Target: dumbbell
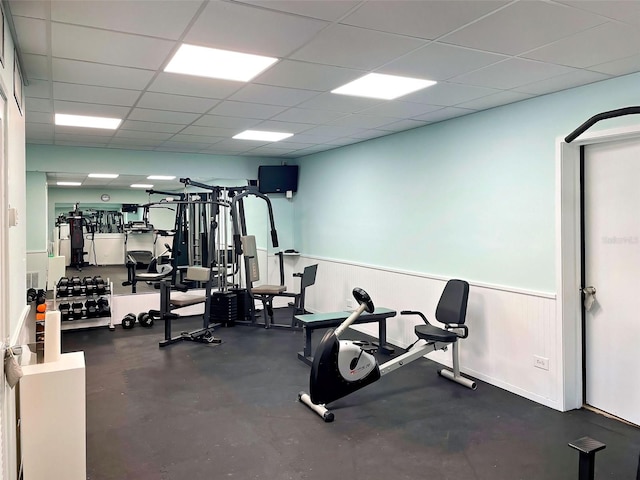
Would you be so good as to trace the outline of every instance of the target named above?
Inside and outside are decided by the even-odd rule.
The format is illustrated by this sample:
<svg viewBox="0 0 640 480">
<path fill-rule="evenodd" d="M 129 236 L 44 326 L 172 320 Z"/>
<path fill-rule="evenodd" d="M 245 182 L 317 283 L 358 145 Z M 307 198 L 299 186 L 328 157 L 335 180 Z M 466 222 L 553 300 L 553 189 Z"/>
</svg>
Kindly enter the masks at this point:
<svg viewBox="0 0 640 480">
<path fill-rule="evenodd" d="M 71 320 L 71 307 L 70 303 L 66 302 L 65 303 L 61 303 L 58 308 L 61 314 L 61 319 L 64 321 Z"/>
<path fill-rule="evenodd" d="M 62 297 L 69 296 L 70 292 L 70 285 L 69 278 L 65 277 L 62 277 L 59 281 L 57 287 L 57 296 Z"/>
<path fill-rule="evenodd" d="M 92 277 L 85 277 L 83 280 L 86 292 L 86 295 L 91 295 L 95 292 L 96 288 L 95 283 Z"/>
<path fill-rule="evenodd" d="M 130 329 L 134 327 L 135 326 L 136 316 L 132 313 L 128 313 L 122 320 L 121 324 L 122 324 L 123 329 Z"/>
<path fill-rule="evenodd" d="M 36 309 L 36 321 L 44 321 L 47 307 L 46 303 L 42 302 L 44 303 L 37 304 Z"/>
<path fill-rule="evenodd" d="M 95 276 L 93 279 L 95 287 L 95 292 L 99 295 L 103 295 L 106 291 L 106 284 L 104 280 L 99 276 Z"/>
<path fill-rule="evenodd" d="M 69 281 L 70 284 L 75 285 L 81 285 L 82 283 L 81 278 L 77 276 L 73 276 Z"/>
<path fill-rule="evenodd" d="M 154 323 L 154 319 L 152 315 L 151 315 L 147 312 L 140 312 L 137 318 L 140 325 L 144 327 L 152 327 Z"/>
<path fill-rule="evenodd" d="M 105 297 L 101 297 L 97 300 L 98 316 L 102 317 L 106 317 L 110 316 L 111 313 L 109 303 L 107 298 Z"/>
<path fill-rule="evenodd" d="M 99 316 L 98 306 L 96 300 L 92 299 L 88 299 L 85 303 L 86 315 L 89 318 L 94 318 Z"/>
<path fill-rule="evenodd" d="M 71 305 L 71 312 L 73 319 L 80 319 L 82 318 L 84 313 L 83 310 L 83 303 L 81 302 L 73 302 Z"/>
<path fill-rule="evenodd" d="M 39 289 L 37 292 L 35 300 L 36 301 L 36 305 L 40 305 L 46 303 L 46 291 L 42 289 Z"/>
<path fill-rule="evenodd" d="M 31 303 L 36 300 L 37 292 L 35 288 L 29 288 L 27 291 L 27 303 Z"/>
</svg>

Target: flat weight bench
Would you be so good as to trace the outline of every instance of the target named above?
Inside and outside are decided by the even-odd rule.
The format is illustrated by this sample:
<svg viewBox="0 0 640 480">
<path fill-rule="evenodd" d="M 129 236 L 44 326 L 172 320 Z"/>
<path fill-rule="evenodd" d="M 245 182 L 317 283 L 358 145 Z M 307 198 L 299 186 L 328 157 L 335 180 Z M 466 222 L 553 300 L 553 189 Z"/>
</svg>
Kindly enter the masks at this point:
<svg viewBox="0 0 640 480">
<path fill-rule="evenodd" d="M 305 333 L 305 342 L 303 351 L 298 353 L 298 359 L 309 365 L 313 364 L 312 341 L 312 332 L 317 329 L 335 328 L 351 315 L 352 312 L 346 311 L 336 312 L 296 315 L 295 320 L 301 324 Z M 381 352 L 389 355 L 394 353 L 395 349 L 386 342 L 386 319 L 394 316 L 398 313 L 394 310 L 382 307 L 376 307 L 373 313 L 363 313 L 352 323 L 357 324 L 378 322 L 378 339 L 379 349 Z"/>
</svg>

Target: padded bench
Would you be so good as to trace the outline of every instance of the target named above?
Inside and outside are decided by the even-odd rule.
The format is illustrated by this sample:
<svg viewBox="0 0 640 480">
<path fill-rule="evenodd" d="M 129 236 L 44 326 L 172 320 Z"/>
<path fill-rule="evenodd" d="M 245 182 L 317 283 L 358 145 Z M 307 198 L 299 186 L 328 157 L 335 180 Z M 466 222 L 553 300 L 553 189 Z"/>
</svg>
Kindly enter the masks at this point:
<svg viewBox="0 0 640 480">
<path fill-rule="evenodd" d="M 317 329 L 334 328 L 336 327 L 351 315 L 350 311 L 295 315 L 295 318 L 302 326 L 305 333 L 305 343 L 303 351 L 298 353 L 298 359 L 309 365 L 313 364 L 312 343 L 312 332 Z M 379 330 L 378 340 L 380 352 L 387 354 L 393 354 L 395 350 L 392 346 L 388 345 L 386 341 L 386 319 L 394 316 L 398 313 L 394 310 L 382 307 L 376 307 L 373 313 L 363 313 L 353 322 L 356 324 L 378 322 Z"/>
</svg>

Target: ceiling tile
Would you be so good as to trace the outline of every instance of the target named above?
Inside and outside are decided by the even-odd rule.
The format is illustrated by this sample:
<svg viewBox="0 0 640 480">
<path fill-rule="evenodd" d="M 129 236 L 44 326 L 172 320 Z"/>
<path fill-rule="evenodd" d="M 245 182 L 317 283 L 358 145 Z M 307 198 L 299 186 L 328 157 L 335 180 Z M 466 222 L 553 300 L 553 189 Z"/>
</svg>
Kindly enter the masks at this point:
<svg viewBox="0 0 640 480">
<path fill-rule="evenodd" d="M 345 113 L 354 113 L 384 102 L 383 100 L 369 98 L 348 96 L 329 93 L 324 93 L 298 105 L 299 108 L 311 109 L 328 110 Z"/>
<path fill-rule="evenodd" d="M 205 151 L 212 153 L 223 154 L 228 153 L 239 153 L 247 151 L 271 142 L 263 142 L 243 140 L 226 139 L 216 143 Z"/>
<path fill-rule="evenodd" d="M 612 61 L 589 67 L 592 70 L 615 76 L 624 75 L 640 71 L 640 54 L 634 55 L 621 59 Z"/>
<path fill-rule="evenodd" d="M 377 68 L 401 55 L 408 53 L 425 44 L 425 40 L 403 37 L 380 32 L 342 25 L 333 25 L 318 34 L 315 38 L 291 55 L 291 58 L 299 60 L 357 69 L 370 70 Z"/>
<path fill-rule="evenodd" d="M 30 1 L 18 0 L 10 0 L 9 2 L 11 13 L 14 18 L 19 16 L 43 19 L 47 19 L 49 15 L 48 13 L 50 6 L 50 2 L 47 0 L 34 0 Z"/>
<path fill-rule="evenodd" d="M 490 95 L 459 104 L 458 107 L 476 110 L 482 110 L 508 104 L 527 99 L 533 97 L 530 94 L 512 91 L 501 91 L 501 92 Z"/>
<path fill-rule="evenodd" d="M 472 110 L 454 107 L 446 107 L 446 108 L 417 117 L 416 118 L 417 120 L 421 120 L 429 122 L 437 122 L 473 113 L 475 112 Z"/>
<path fill-rule="evenodd" d="M 377 71 L 383 73 L 422 78 L 439 81 L 486 66 L 505 59 L 505 56 L 454 46 L 437 43 L 432 43 L 389 63 Z"/>
<path fill-rule="evenodd" d="M 187 95 L 206 98 L 223 99 L 242 88 L 246 84 L 241 82 L 221 80 L 180 74 L 160 72 L 148 89 L 149 91 L 183 95 Z"/>
<path fill-rule="evenodd" d="M 275 12 L 243 4 L 216 1 L 210 2 L 184 38 L 184 42 L 188 43 L 249 53 L 280 57 L 285 56 L 314 37 L 328 22 Z"/>
<path fill-rule="evenodd" d="M 229 138 L 238 133 L 238 129 L 226 128 L 209 127 L 195 126 L 192 125 L 185 128 L 180 134 L 190 135 L 190 134 L 208 137 L 220 137 Z"/>
<path fill-rule="evenodd" d="M 26 114 L 25 119 L 27 123 L 45 123 L 53 125 L 54 117 L 52 113 L 29 111 Z"/>
<path fill-rule="evenodd" d="M 170 111 L 136 108 L 129 114 L 128 119 L 152 122 L 157 122 L 187 125 L 197 119 L 200 115 L 192 113 Z"/>
<path fill-rule="evenodd" d="M 146 37 L 57 23 L 52 23 L 52 52 L 53 56 L 115 65 L 141 68 L 157 70 L 166 60 L 176 42 Z"/>
<path fill-rule="evenodd" d="M 179 2 L 163 0 L 146 1 L 138 0 L 129 0 L 125 1 L 59 1 L 51 3 L 51 21 L 73 24 L 90 26 L 110 30 L 171 39 L 178 39 L 182 34 L 201 4 L 200 0 L 180 0 Z"/>
<path fill-rule="evenodd" d="M 109 143 L 110 146 L 120 145 L 124 145 L 145 146 L 156 147 L 162 144 L 164 140 L 152 139 L 133 138 L 123 137 L 113 137 Z"/>
<path fill-rule="evenodd" d="M 326 110 L 317 110 L 298 108 L 293 107 L 273 117 L 273 120 L 288 122 L 296 122 L 310 124 L 321 124 L 329 122 L 344 115 L 344 113 Z"/>
<path fill-rule="evenodd" d="M 601 17 L 590 13 L 556 4 L 536 0 L 519 2 L 515 3 L 445 37 L 442 41 L 449 43 L 475 48 L 492 52 L 514 55 L 522 53 L 599 24 L 606 20 Z"/>
<path fill-rule="evenodd" d="M 366 2 L 355 11 L 339 22 L 341 23 L 381 31 L 428 39 L 435 39 L 474 20 L 495 10 L 508 3 L 504 1 L 459 0 L 455 1 L 446 0 L 414 1 L 399 2 L 395 0 Z"/>
<path fill-rule="evenodd" d="M 61 126 L 55 126 L 56 139 L 67 140 L 71 140 L 75 137 L 80 138 L 83 140 L 89 139 L 92 141 L 96 140 L 103 141 L 108 141 L 108 139 L 114 135 L 115 131 L 88 128 Z"/>
<path fill-rule="evenodd" d="M 587 31 L 572 36 L 542 48 L 530 52 L 524 55 L 528 58 L 581 68 L 585 68 L 605 62 L 632 56 L 640 53 L 640 29 L 633 27 L 611 22 L 596 27 Z"/>
<path fill-rule="evenodd" d="M 460 83 L 490 87 L 501 89 L 510 89 L 567 73 L 573 71 L 568 67 L 548 63 L 528 61 L 528 60 L 515 58 L 486 67 L 480 70 L 456 77 L 451 80 Z"/>
<path fill-rule="evenodd" d="M 541 95 L 591 83 L 603 80 L 611 77 L 604 74 L 583 70 L 577 70 L 569 73 L 530 84 L 521 86 L 516 89 L 520 92 L 523 92 L 534 95 Z"/>
<path fill-rule="evenodd" d="M 179 95 L 175 95 L 153 92 L 145 92 L 138 102 L 136 107 L 163 110 L 198 113 L 203 113 L 209 110 L 219 102 L 219 100 L 198 97 Z"/>
<path fill-rule="evenodd" d="M 310 124 L 286 122 L 271 120 L 267 120 L 256 125 L 253 129 L 257 130 L 266 131 L 272 131 L 286 133 L 292 133 L 296 134 L 307 130 L 315 126 Z"/>
<path fill-rule="evenodd" d="M 143 90 L 152 78 L 155 72 L 136 68 L 131 68 L 58 58 L 52 58 L 52 65 L 53 74 L 56 81 L 101 86 L 139 90 Z"/>
<path fill-rule="evenodd" d="M 319 94 L 314 91 L 296 89 L 270 86 L 266 85 L 249 84 L 236 93 L 229 97 L 230 100 L 243 102 L 272 105 L 281 106 L 295 106 Z"/>
<path fill-rule="evenodd" d="M 446 106 L 450 106 L 492 94 L 497 93 L 498 90 L 475 86 L 443 82 L 428 88 L 403 97 L 407 101 L 424 103 L 432 105 Z"/>
<path fill-rule="evenodd" d="M 324 0 L 307 0 L 303 1 L 295 0 L 269 0 L 267 4 L 264 0 L 243 0 L 238 2 L 257 6 L 270 9 L 323 20 L 331 21 L 335 21 L 339 19 L 361 2 L 360 0 L 355 1 L 351 0 L 330 1 Z"/>
<path fill-rule="evenodd" d="M 383 127 L 385 132 L 388 134 L 391 131 L 397 132 L 405 130 L 409 130 L 427 125 L 430 122 L 424 121 L 420 121 L 411 119 L 402 120 L 388 124 Z"/>
<path fill-rule="evenodd" d="M 17 34 L 18 40 L 22 53 L 28 54 L 47 55 L 48 51 L 48 42 L 46 24 L 45 20 L 23 17 L 14 17 L 14 22 Z"/>
<path fill-rule="evenodd" d="M 23 54 L 22 56 L 24 69 L 28 74 L 28 79 L 41 79 L 45 80 L 49 78 L 50 75 L 47 57 L 43 55 Z"/>
<path fill-rule="evenodd" d="M 442 108 L 442 106 L 429 105 L 424 103 L 415 103 L 396 100 L 389 102 L 383 103 L 361 111 L 360 113 L 378 115 L 388 117 L 394 117 L 394 121 L 397 121 L 397 118 L 408 118 L 427 113 Z"/>
<path fill-rule="evenodd" d="M 29 85 L 25 86 L 24 92 L 26 97 L 45 98 L 50 98 L 50 86 L 48 81 L 44 80 L 40 80 L 34 79 L 29 82 Z"/>
<path fill-rule="evenodd" d="M 27 114 L 31 112 L 40 112 L 51 113 L 53 112 L 53 108 L 51 99 L 47 98 L 36 98 L 30 97 L 26 99 Z"/>
<path fill-rule="evenodd" d="M 127 130 L 120 128 L 115 134 L 115 138 L 130 138 L 139 139 L 162 140 L 167 140 L 174 135 L 170 133 L 152 132 L 148 132 L 135 130 Z"/>
<path fill-rule="evenodd" d="M 364 75 L 367 72 L 338 67 L 295 61 L 285 60 L 276 64 L 266 72 L 255 79 L 254 83 L 277 86 L 304 89 L 308 90 L 329 91 Z"/>
<path fill-rule="evenodd" d="M 54 128 L 52 124 L 38 123 L 34 123 L 26 122 L 25 126 L 27 135 L 29 135 L 29 137 L 41 139 L 53 139 L 54 133 Z"/>
<path fill-rule="evenodd" d="M 324 126 L 318 126 L 308 130 L 296 140 L 301 141 L 307 136 L 317 136 L 329 138 L 337 138 L 350 135 L 361 132 L 366 129 L 352 126 L 350 126 L 322 125 Z"/>
<path fill-rule="evenodd" d="M 640 25 L 640 3 L 636 0 L 632 1 L 628 0 L 591 0 L 587 1 L 581 0 L 559 0 L 559 2 L 576 8 L 592 12 L 606 17 L 635 25 Z"/>
<path fill-rule="evenodd" d="M 125 120 L 122 124 L 121 128 L 129 130 L 133 130 L 153 132 L 176 133 L 183 129 L 185 124 L 169 124 L 165 123 L 151 122 L 132 120 Z"/>
<path fill-rule="evenodd" d="M 89 103 L 126 106 L 132 106 L 140 95 L 140 91 L 93 86 L 54 82 L 53 85 L 53 92 L 54 100 L 76 101 Z"/>
<path fill-rule="evenodd" d="M 373 115 L 357 114 L 353 114 L 333 121 L 328 125 L 334 126 L 347 127 L 355 127 L 365 129 L 373 129 L 397 121 L 397 118 L 388 117 Z"/>
<path fill-rule="evenodd" d="M 286 109 L 286 107 L 282 106 L 264 105 L 251 103 L 232 101 L 223 101 L 207 113 L 223 116 L 238 117 L 246 117 L 252 119 L 268 119 Z"/>
<path fill-rule="evenodd" d="M 207 148 L 211 147 L 212 143 L 199 143 L 193 142 L 189 143 L 175 142 L 166 142 L 156 148 L 156 150 L 160 151 L 183 152 L 199 152 Z"/>
<path fill-rule="evenodd" d="M 218 137 L 207 135 L 193 135 L 179 133 L 171 137 L 170 142 L 175 143 L 197 143 L 206 144 L 210 145 L 229 137 Z"/>
<path fill-rule="evenodd" d="M 124 118 L 130 110 L 128 107 L 96 104 L 88 103 L 61 101 L 63 100 L 54 100 L 54 112 L 59 113 L 94 116 L 102 116 L 112 118 Z"/>
<path fill-rule="evenodd" d="M 204 115 L 192 124 L 198 126 L 200 126 L 240 129 L 247 129 L 259 123 L 260 119 L 250 119 L 246 118 L 212 115 Z"/>
</svg>

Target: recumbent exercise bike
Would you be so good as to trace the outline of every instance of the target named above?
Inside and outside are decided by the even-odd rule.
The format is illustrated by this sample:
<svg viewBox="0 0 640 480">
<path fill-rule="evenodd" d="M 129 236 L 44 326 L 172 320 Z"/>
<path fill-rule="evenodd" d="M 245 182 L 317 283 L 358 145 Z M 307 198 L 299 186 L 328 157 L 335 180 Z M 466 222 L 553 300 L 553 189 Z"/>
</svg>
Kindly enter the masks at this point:
<svg viewBox="0 0 640 480">
<path fill-rule="evenodd" d="M 365 291 L 359 288 L 353 289 L 353 295 L 359 306 L 349 317 L 334 330 L 329 330 L 322 339 L 316 350 L 311 370 L 309 394 L 300 391 L 298 399 L 323 418 L 325 422 L 333 422 L 334 416 L 325 405 L 348 395 L 378 380 L 382 376 L 414 361 L 428 353 L 439 349 L 446 350 L 449 344 L 453 344 L 453 370 L 443 368 L 438 371 L 439 375 L 461 384 L 473 390 L 477 387 L 476 382 L 460 375 L 457 339 L 468 337 L 468 328 L 464 325 L 465 321 L 469 287 L 468 282 L 461 280 L 448 280 L 436 310 L 436 319 L 445 325 L 444 329 L 431 325 L 421 312 L 413 311 L 402 311 L 401 315 L 419 315 L 426 324 L 415 326 L 415 332 L 418 338 L 402 355 L 379 365 L 374 357 L 377 347 L 364 341 L 339 340 L 340 335 L 364 312 L 372 313 L 374 309 L 373 301 Z M 426 343 L 416 346 L 422 340 Z"/>
</svg>

